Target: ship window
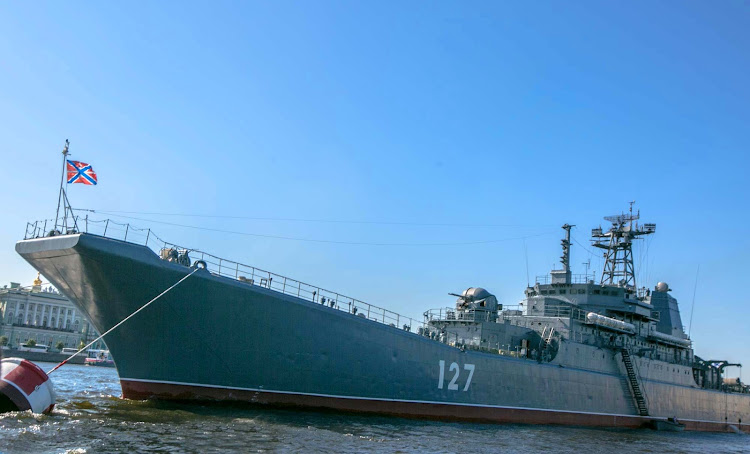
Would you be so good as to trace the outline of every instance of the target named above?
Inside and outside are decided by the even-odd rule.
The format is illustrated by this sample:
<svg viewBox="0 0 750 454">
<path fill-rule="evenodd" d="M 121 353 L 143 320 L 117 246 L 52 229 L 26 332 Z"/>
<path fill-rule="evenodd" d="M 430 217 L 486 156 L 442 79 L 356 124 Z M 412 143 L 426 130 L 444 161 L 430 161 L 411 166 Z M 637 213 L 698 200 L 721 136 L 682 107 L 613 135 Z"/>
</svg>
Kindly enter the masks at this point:
<svg viewBox="0 0 750 454">
<path fill-rule="evenodd" d="M 541 290 L 541 294 L 544 295 L 546 295 L 548 292 L 545 290 Z"/>
<path fill-rule="evenodd" d="M 605 291 L 607 290 L 603 291 L 602 290 L 602 295 L 609 295 L 609 291 Z"/>
<path fill-rule="evenodd" d="M 578 289 L 578 294 L 585 294 L 585 289 Z"/>
<path fill-rule="evenodd" d="M 549 290 L 548 294 L 549 293 L 551 295 L 556 293 L 556 291 L 554 290 Z"/>
<path fill-rule="evenodd" d="M 598 290 L 593 290 L 593 294 L 599 294 L 601 293 L 600 290 L 596 289 Z"/>
<path fill-rule="evenodd" d="M 564 289 L 562 289 L 558 292 L 561 294 L 565 294 L 568 292 Z"/>
</svg>

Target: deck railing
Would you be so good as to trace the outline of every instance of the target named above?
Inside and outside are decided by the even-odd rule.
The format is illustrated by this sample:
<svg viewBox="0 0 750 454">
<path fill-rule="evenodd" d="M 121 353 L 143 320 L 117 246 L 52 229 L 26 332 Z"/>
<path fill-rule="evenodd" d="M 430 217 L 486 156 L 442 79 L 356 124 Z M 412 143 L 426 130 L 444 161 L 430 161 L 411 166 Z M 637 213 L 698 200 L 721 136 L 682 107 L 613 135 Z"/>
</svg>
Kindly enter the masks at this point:
<svg viewBox="0 0 750 454">
<path fill-rule="evenodd" d="M 119 223 L 110 219 L 94 220 L 87 216 L 74 218 L 66 225 L 79 228 L 68 228 L 65 233 L 53 228 L 55 220 L 44 220 L 27 223 L 24 239 L 31 239 L 66 234 L 87 233 L 146 246 L 161 256 L 161 251 L 173 249 L 181 254 L 186 253 L 193 265 L 199 260 L 204 262 L 208 271 L 215 275 L 231 278 L 250 285 L 258 286 L 347 312 L 351 314 L 414 333 L 422 333 L 422 322 L 397 313 L 324 288 L 306 283 L 256 267 L 225 259 L 194 248 L 187 248 L 163 240 L 150 229 L 137 228 L 127 223 Z"/>
<path fill-rule="evenodd" d="M 430 309 L 424 313 L 424 323 L 426 324 L 432 321 L 446 321 L 487 322 L 496 320 L 498 316 L 497 312 L 470 310 L 461 310 L 461 311 L 448 307 L 444 308 Z"/>
<path fill-rule="evenodd" d="M 571 284 L 586 284 L 594 281 L 596 277 L 592 274 L 571 274 Z M 545 285 L 551 284 L 551 275 L 547 274 L 548 275 L 537 275 L 535 280 L 536 284 Z"/>
</svg>

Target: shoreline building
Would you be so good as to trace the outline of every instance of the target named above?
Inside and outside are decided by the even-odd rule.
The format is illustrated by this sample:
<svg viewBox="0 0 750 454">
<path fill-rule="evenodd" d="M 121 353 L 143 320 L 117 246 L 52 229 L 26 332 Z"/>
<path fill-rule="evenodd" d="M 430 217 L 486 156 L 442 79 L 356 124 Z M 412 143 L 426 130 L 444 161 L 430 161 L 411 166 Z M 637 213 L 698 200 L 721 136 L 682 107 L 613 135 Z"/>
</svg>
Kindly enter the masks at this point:
<svg viewBox="0 0 750 454">
<path fill-rule="evenodd" d="M 7 347 L 16 348 L 32 339 L 39 345 L 49 346 L 51 351 L 56 350 L 55 346 L 61 341 L 65 348 L 78 348 L 81 342 L 89 343 L 99 335 L 87 319 L 69 300 L 50 285 L 43 285 L 38 273 L 31 287 L 22 287 L 17 283 L 11 283 L 0 290 L 0 338 L 7 337 Z"/>
</svg>

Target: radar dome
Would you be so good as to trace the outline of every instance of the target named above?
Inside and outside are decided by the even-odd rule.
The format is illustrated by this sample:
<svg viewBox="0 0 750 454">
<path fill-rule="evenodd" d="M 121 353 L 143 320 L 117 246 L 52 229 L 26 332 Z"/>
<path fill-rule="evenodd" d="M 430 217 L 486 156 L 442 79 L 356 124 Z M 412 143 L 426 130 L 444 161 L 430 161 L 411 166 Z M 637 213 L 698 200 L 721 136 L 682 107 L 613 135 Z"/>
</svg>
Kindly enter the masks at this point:
<svg viewBox="0 0 750 454">
<path fill-rule="evenodd" d="M 658 282 L 655 289 L 659 292 L 667 292 L 669 291 L 669 287 L 667 283 L 663 282 Z"/>
</svg>

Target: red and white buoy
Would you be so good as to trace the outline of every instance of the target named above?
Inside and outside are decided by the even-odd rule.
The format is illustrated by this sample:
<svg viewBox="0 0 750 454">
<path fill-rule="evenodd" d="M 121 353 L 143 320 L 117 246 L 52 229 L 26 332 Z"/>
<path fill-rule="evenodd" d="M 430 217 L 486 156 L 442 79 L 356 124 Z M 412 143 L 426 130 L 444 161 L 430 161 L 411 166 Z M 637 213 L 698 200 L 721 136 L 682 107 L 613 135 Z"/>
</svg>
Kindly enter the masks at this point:
<svg viewBox="0 0 750 454">
<path fill-rule="evenodd" d="M 21 411 L 30 410 L 34 413 L 50 413 L 55 405 L 55 395 L 52 383 L 46 373 L 35 364 L 27 360 L 19 358 L 7 358 L 0 360 L 0 413 L 7 411 Z"/>
</svg>

